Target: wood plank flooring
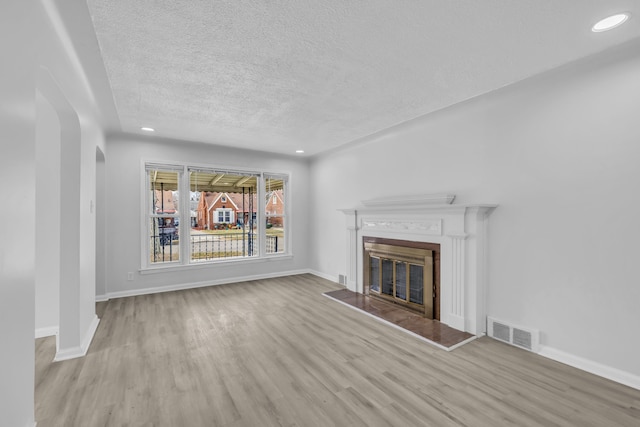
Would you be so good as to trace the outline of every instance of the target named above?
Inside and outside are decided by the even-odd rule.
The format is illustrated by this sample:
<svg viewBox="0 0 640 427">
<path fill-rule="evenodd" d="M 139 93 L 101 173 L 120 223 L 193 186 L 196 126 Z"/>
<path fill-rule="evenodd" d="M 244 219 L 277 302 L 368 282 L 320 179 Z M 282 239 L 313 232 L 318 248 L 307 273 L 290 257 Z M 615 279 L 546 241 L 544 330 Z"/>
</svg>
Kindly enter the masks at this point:
<svg viewBox="0 0 640 427">
<path fill-rule="evenodd" d="M 340 286 L 310 275 L 296 276 L 112 300 L 97 305 L 101 321 L 87 357 L 54 363 L 55 342 L 52 337 L 36 340 L 36 418 L 39 427 L 60 426 L 219 426 L 224 427 L 261 426 L 640 426 L 640 392 L 487 338 L 479 339 L 448 353 L 321 295 Z"/>
<path fill-rule="evenodd" d="M 428 319 L 421 315 L 412 312 L 396 304 L 361 294 L 345 289 L 341 289 L 323 293 L 328 297 L 390 323 L 397 326 L 402 329 L 410 332 L 446 349 L 451 349 L 474 337 L 474 335 L 452 328 L 436 320 Z"/>
</svg>

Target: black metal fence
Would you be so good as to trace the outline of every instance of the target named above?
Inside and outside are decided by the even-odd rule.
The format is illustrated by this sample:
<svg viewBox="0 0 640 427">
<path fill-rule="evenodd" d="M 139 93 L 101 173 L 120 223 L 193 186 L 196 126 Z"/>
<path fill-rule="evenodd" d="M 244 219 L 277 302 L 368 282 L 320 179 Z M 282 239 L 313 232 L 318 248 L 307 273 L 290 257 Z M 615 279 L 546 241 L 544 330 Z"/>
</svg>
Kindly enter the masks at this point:
<svg viewBox="0 0 640 427">
<path fill-rule="evenodd" d="M 190 236 L 190 248 L 191 260 L 198 261 L 237 257 L 253 257 L 259 254 L 258 233 L 216 233 L 214 234 L 195 234 Z M 164 233 L 159 235 L 151 236 L 151 262 L 160 262 L 174 261 L 179 259 L 179 248 L 177 235 L 168 236 Z M 272 254 L 284 251 L 281 237 L 272 235 L 266 235 L 266 254 Z"/>
<path fill-rule="evenodd" d="M 250 257 L 259 255 L 259 245 L 257 233 L 217 233 L 215 234 L 200 234 L 191 236 L 191 256 L 192 260 L 205 260 L 235 257 Z M 282 251 L 281 240 L 278 236 L 266 235 L 266 253 L 270 254 Z"/>
<path fill-rule="evenodd" d="M 179 260 L 179 251 L 178 238 L 177 234 L 170 234 L 161 232 L 161 234 L 151 236 L 150 248 L 151 250 L 151 262 L 155 263 L 158 262 L 166 262 Z"/>
<path fill-rule="evenodd" d="M 191 236 L 191 256 L 192 260 L 206 260 L 222 258 L 239 257 L 249 257 L 258 255 L 258 237 L 256 233 L 218 233 L 214 234 L 197 234 Z"/>
</svg>

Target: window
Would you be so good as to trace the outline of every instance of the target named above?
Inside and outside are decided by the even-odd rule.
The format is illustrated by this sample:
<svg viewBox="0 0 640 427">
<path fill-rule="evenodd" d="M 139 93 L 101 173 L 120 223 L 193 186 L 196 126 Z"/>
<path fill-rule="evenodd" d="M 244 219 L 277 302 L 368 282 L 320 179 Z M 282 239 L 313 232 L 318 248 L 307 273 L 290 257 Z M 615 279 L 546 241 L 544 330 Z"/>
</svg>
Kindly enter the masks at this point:
<svg viewBox="0 0 640 427">
<path fill-rule="evenodd" d="M 233 222 L 233 211 L 230 209 L 221 208 L 223 209 L 217 209 L 216 212 L 217 223 L 229 223 Z"/>
<path fill-rule="evenodd" d="M 143 268 L 169 264 L 186 265 L 227 260 L 240 260 L 288 254 L 285 207 L 287 175 L 281 175 L 198 167 L 146 164 L 145 186 L 148 196 L 146 204 L 146 239 L 148 243 L 143 259 Z M 189 196 L 180 197 L 181 193 Z"/>
<path fill-rule="evenodd" d="M 206 221 L 190 230 L 191 247 L 190 252 L 190 262 L 199 262 L 222 259 L 235 258 L 252 258 L 260 256 L 260 232 L 257 222 L 253 216 L 258 207 L 258 198 L 257 194 L 261 175 L 257 173 L 249 173 L 225 170 L 194 168 L 189 168 L 190 182 L 190 191 L 200 193 L 200 202 L 198 206 L 198 215 L 202 214 Z"/>
<path fill-rule="evenodd" d="M 264 179 L 266 200 L 265 206 L 266 228 L 266 253 L 271 254 L 282 253 L 286 251 L 285 214 L 285 200 L 287 177 L 283 175 L 274 175 L 266 174 Z"/>
<path fill-rule="evenodd" d="M 148 244 L 149 264 L 173 262 L 180 260 L 178 224 L 179 220 L 179 211 L 176 203 L 179 199 L 180 172 L 169 168 L 163 168 L 147 166 L 146 173 L 147 209 L 145 223 L 146 236 L 145 240 Z"/>
</svg>

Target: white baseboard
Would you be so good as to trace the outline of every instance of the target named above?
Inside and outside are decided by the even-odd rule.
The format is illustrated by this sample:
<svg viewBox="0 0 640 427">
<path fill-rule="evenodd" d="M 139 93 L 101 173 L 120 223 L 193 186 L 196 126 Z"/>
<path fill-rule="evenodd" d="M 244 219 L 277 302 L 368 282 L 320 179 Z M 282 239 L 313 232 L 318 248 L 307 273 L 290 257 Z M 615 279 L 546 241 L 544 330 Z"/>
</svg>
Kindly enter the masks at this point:
<svg viewBox="0 0 640 427">
<path fill-rule="evenodd" d="M 109 300 L 109 296 L 107 295 L 96 295 L 95 300 L 97 302 L 104 302 Z"/>
<path fill-rule="evenodd" d="M 84 355 L 87 352 L 98 327 L 100 320 L 95 314 L 81 344 L 81 346 L 84 350 Z"/>
<path fill-rule="evenodd" d="M 59 327 L 57 326 L 49 326 L 51 327 L 47 327 L 39 328 L 35 329 L 35 337 L 36 339 L 41 338 L 57 335 L 59 331 Z"/>
<path fill-rule="evenodd" d="M 314 270 L 309 270 L 308 273 L 319 277 L 328 280 L 339 284 L 338 276 L 334 276 L 327 274 Z"/>
<path fill-rule="evenodd" d="M 64 349 L 59 349 L 56 353 L 54 358 L 54 362 L 57 362 L 77 358 L 82 357 L 86 354 L 82 350 L 80 346 L 73 347 Z"/>
<path fill-rule="evenodd" d="M 230 278 L 187 283 L 158 287 L 146 288 L 123 291 L 110 292 L 105 295 L 100 296 L 102 302 L 114 298 L 119 298 L 142 295 L 167 292 L 204 287 L 258 280 L 296 275 L 312 273 L 307 269 L 302 270 L 295 270 L 280 272 Z"/>
<path fill-rule="evenodd" d="M 96 331 L 100 321 L 98 317 L 94 315 L 94 317 L 82 341 L 79 346 L 69 348 L 65 349 L 58 349 L 54 358 L 54 362 L 62 361 L 85 356 L 88 350 Z"/>
<path fill-rule="evenodd" d="M 601 364 L 584 358 L 567 353 L 557 349 L 546 346 L 540 346 L 540 350 L 538 354 L 548 358 L 585 371 L 636 389 L 640 390 L 640 376 L 624 371 Z"/>
</svg>

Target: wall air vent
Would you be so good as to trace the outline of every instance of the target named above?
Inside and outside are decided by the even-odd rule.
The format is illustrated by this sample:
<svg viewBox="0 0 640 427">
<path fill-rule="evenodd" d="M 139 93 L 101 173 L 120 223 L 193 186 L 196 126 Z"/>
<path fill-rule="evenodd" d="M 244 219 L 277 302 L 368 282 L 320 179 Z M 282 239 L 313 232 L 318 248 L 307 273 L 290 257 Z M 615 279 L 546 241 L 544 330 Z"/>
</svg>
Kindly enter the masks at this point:
<svg viewBox="0 0 640 427">
<path fill-rule="evenodd" d="M 539 331 L 535 330 L 518 327 L 505 322 L 488 317 L 488 328 L 487 326 L 488 335 L 493 338 L 532 352 L 538 352 L 539 336 Z"/>
<path fill-rule="evenodd" d="M 346 276 L 342 274 L 339 274 L 338 278 L 339 280 L 339 284 L 344 285 L 346 286 L 347 284 Z"/>
<path fill-rule="evenodd" d="M 508 326 L 497 322 L 493 322 L 493 337 L 497 339 L 505 342 L 510 343 L 511 328 Z"/>
<path fill-rule="evenodd" d="M 528 350 L 532 350 L 532 333 L 529 331 L 522 330 L 514 327 L 512 330 L 512 341 L 514 345 L 524 348 Z"/>
</svg>

